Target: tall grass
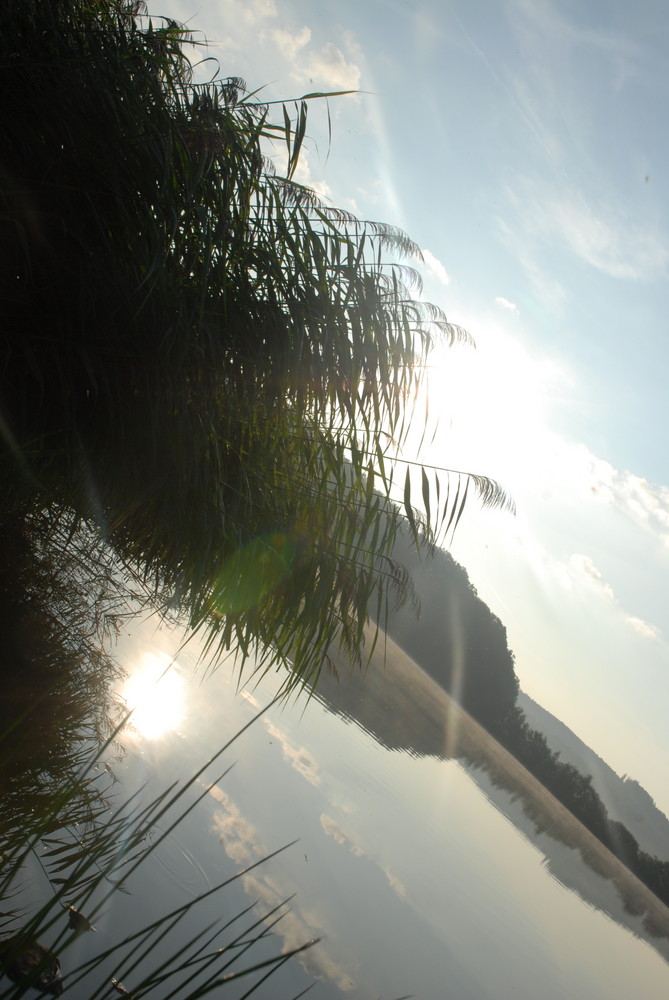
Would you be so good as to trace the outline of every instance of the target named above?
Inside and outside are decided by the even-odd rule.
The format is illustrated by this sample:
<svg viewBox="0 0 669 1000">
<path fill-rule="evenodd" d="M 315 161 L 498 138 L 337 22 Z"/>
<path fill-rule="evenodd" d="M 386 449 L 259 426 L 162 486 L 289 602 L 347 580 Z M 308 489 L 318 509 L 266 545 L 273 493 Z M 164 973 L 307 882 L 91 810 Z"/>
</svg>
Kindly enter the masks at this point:
<svg viewBox="0 0 669 1000">
<path fill-rule="evenodd" d="M 202 779 L 232 745 L 236 735 L 183 785 L 174 784 L 152 799 L 144 791 L 123 797 L 114 777 L 126 715 L 114 701 L 111 690 L 123 670 L 107 651 L 105 640 L 132 615 L 133 584 L 112 553 L 80 529 L 70 537 L 68 517 L 58 522 L 54 511 L 13 523 L 5 516 L 0 534 L 0 621 L 2 625 L 0 731 L 0 973 L 13 964 L 32 940 L 48 944 L 61 957 L 66 991 L 79 998 L 109 995 L 111 979 L 131 984 L 131 996 L 199 997 L 218 987 L 237 997 L 246 991 L 229 985 L 246 975 L 250 991 L 288 959 L 272 953 L 268 927 L 282 918 L 283 907 L 270 915 L 251 908 L 237 915 L 223 902 L 226 918 L 208 926 L 212 896 L 224 895 L 245 873 L 238 873 L 216 887 L 131 931 L 111 925 L 114 938 L 104 931 L 88 934 L 87 959 L 82 965 L 78 936 L 113 906 L 112 900 L 130 890 L 154 852 L 197 807 L 209 791 Z M 33 987 L 0 979 L 0 997 L 17 997 Z M 167 941 L 171 948 L 169 960 L 163 959 Z"/>
<path fill-rule="evenodd" d="M 3 856 L 0 886 L 2 907 L 2 936 L 13 944 L 0 957 L 2 972 L 26 942 L 46 939 L 61 963 L 65 992 L 91 1000 L 108 995 L 119 982 L 135 1000 L 148 995 L 193 1000 L 217 991 L 240 993 L 232 984 L 249 982 L 242 995 L 250 996 L 291 958 L 314 944 L 313 940 L 282 954 L 268 954 L 264 943 L 285 912 L 288 901 L 270 912 L 261 912 L 253 905 L 232 914 L 222 901 L 220 919 L 205 922 L 212 898 L 222 895 L 254 868 L 271 860 L 279 850 L 225 880 L 130 933 L 112 925 L 111 933 L 92 935 L 87 951 L 91 956 L 75 965 L 73 942 L 93 925 L 117 893 L 131 891 L 134 878 L 156 850 L 200 804 L 212 786 L 223 779 L 224 774 L 202 787 L 202 775 L 218 762 L 239 735 L 256 720 L 252 720 L 181 786 L 173 785 L 147 803 L 138 792 L 115 806 L 111 788 L 99 788 L 96 811 L 82 810 L 86 788 L 101 781 L 99 767 L 111 745 L 103 744 L 82 769 L 51 791 L 50 808 L 3 832 Z M 26 861 L 36 857 L 51 888 L 42 904 L 26 915 L 20 906 L 25 892 Z M 7 978 L 0 985 L 0 998 L 19 997 L 32 988 L 30 981 L 7 985 Z"/>
<path fill-rule="evenodd" d="M 420 297 L 418 276 L 401 259 L 421 252 L 401 231 L 324 205 L 294 180 L 313 94 L 281 107 L 262 103 L 234 76 L 196 84 L 186 50 L 190 33 L 170 20 L 149 21 L 140 4 L 116 0 L 6 0 L 0 7 L 0 132 L 0 288 L 2 335 L 0 359 L 0 464 L 4 506 L 25 517 L 36 511 L 70 512 L 72 533 L 83 523 L 94 525 L 159 602 L 181 610 L 194 628 L 207 629 L 211 646 L 287 663 L 298 682 L 317 672 L 333 642 L 359 659 L 363 628 L 371 598 L 405 593 L 406 578 L 388 560 L 398 523 L 405 516 L 419 539 L 416 490 L 427 513 L 426 531 L 456 524 L 472 491 L 486 503 L 506 502 L 499 485 L 469 472 L 429 472 L 394 462 L 414 416 L 411 407 L 432 342 L 466 340 L 466 334 Z M 285 148 L 283 175 L 277 174 L 267 153 Z"/>
</svg>

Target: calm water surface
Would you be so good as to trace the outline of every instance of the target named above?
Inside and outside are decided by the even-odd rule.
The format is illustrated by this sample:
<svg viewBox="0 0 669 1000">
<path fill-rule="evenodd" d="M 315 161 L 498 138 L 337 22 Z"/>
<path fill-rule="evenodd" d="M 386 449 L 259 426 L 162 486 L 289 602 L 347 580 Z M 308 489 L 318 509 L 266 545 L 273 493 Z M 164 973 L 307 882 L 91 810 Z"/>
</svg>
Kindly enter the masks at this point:
<svg viewBox="0 0 669 1000">
<path fill-rule="evenodd" d="M 639 996 L 649 1000 L 669 996 L 669 965 L 657 950 L 562 883 L 601 883 L 602 899 L 615 898 L 615 889 L 583 865 L 578 852 L 562 847 L 560 879 L 546 862 L 544 854 L 502 811 L 513 812 L 511 797 L 497 789 L 491 802 L 483 776 L 471 773 L 458 761 L 413 756 L 384 748 L 358 726 L 329 711 L 320 701 L 301 699 L 269 709 L 205 776 L 212 782 L 228 764 L 235 763 L 178 830 L 166 840 L 134 882 L 132 896 L 116 895 L 98 923 L 97 936 L 87 935 L 76 944 L 78 960 L 91 946 L 107 946 L 118 932 L 153 918 L 293 840 L 298 842 L 205 904 L 202 922 L 233 914 L 255 900 L 266 911 L 294 894 L 289 911 L 266 944 L 268 955 L 316 937 L 322 940 L 298 960 L 294 959 L 254 995 L 267 998 L 290 997 L 316 980 L 310 996 L 324 1000 L 342 997 L 391 1000 L 408 994 L 427 1000 L 574 998 L 613 1000 Z M 145 784 L 150 795 L 178 777 L 186 778 L 272 698 L 276 677 L 239 694 L 229 665 L 203 679 L 202 671 L 193 676 L 195 651 L 185 650 L 176 668 L 183 681 L 173 696 L 152 699 L 167 729 L 163 733 L 155 716 L 136 717 L 150 735 L 127 734 L 125 758 L 117 767 L 123 794 Z M 143 671 L 155 655 L 173 654 L 179 642 L 172 634 L 148 631 L 120 644 L 120 653 L 129 671 Z M 225 996 L 243 996 L 246 985 L 220 991 Z"/>
<path fill-rule="evenodd" d="M 178 936 L 162 940 L 154 959 L 173 954 L 186 937 L 215 920 L 229 920 L 256 900 L 258 917 L 292 896 L 288 911 L 269 936 L 245 956 L 247 964 L 316 938 L 321 942 L 285 966 L 253 995 L 262 1000 L 287 1000 L 313 984 L 313 999 L 390 1000 L 408 995 L 427 1000 L 525 1000 L 664 998 L 669 994 L 669 963 L 629 916 L 627 928 L 610 916 L 623 911 L 613 886 L 586 866 L 575 849 L 534 837 L 521 808 L 485 774 L 459 762 L 388 750 L 355 723 L 334 713 L 318 700 L 301 698 L 267 710 L 198 781 L 198 794 L 215 782 L 183 824 L 163 842 L 129 884 L 133 895 L 115 894 L 96 921 L 98 933 L 83 935 L 63 957 L 64 971 L 138 927 L 183 903 L 290 842 L 298 842 L 206 901 Z M 176 680 L 154 686 L 147 711 L 137 708 L 138 731 L 124 734 L 125 756 L 116 766 L 119 798 L 142 787 L 151 797 L 177 778 L 185 780 L 270 701 L 277 687 L 276 674 L 240 692 L 231 663 L 205 678 L 203 670 L 195 671 L 196 649 L 185 649 L 173 669 Z M 159 672 L 179 645 L 179 636 L 147 627 L 120 641 L 119 654 L 130 673 Z M 251 984 L 244 980 L 213 994 L 240 999 Z M 111 971 L 132 991 L 134 971 L 115 968 Z M 67 995 L 87 1000 L 91 990 L 82 986 Z"/>
</svg>

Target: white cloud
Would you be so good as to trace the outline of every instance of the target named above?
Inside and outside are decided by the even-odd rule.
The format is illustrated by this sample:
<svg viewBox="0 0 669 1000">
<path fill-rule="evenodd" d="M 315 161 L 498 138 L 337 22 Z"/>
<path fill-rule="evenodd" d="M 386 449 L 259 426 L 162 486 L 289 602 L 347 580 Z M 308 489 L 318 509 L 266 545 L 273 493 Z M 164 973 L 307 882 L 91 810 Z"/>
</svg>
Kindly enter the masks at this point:
<svg viewBox="0 0 669 1000">
<path fill-rule="evenodd" d="M 315 177 L 312 168 L 310 151 L 303 147 L 301 151 L 300 158 L 294 176 L 296 181 L 306 187 L 311 188 L 322 201 L 327 202 L 332 201 L 332 190 L 329 184 L 325 180 Z M 348 207 L 341 204 L 340 207 Z"/>
<path fill-rule="evenodd" d="M 260 710 L 260 704 L 254 695 L 246 689 L 243 689 L 240 693 L 239 697 L 245 700 L 256 710 Z"/>
<path fill-rule="evenodd" d="M 292 76 L 298 80 L 306 82 L 315 90 L 331 91 L 356 90 L 360 89 L 361 71 L 360 67 L 353 59 L 349 60 L 342 50 L 332 42 L 327 42 L 319 51 L 303 51 L 300 60 L 299 65 L 293 68 Z"/>
<path fill-rule="evenodd" d="M 571 252 L 591 266 L 615 278 L 638 280 L 652 279 L 665 272 L 669 263 L 669 248 L 665 240 L 650 228 L 625 215 L 619 208 L 609 205 L 592 203 L 582 192 L 566 191 L 559 197 L 533 204 L 534 225 L 550 240 L 560 239 Z"/>
<path fill-rule="evenodd" d="M 633 616 L 626 616 L 627 623 L 644 638 L 654 639 L 658 639 L 660 635 L 659 629 L 643 620 Z"/>
<path fill-rule="evenodd" d="M 241 27 L 261 25 L 265 21 L 269 21 L 277 17 L 278 12 L 275 0 L 226 0 L 225 15 L 225 23 L 228 28 L 225 35 L 235 35 Z"/>
<path fill-rule="evenodd" d="M 630 615 L 623 611 L 613 589 L 603 576 L 590 557 L 580 554 L 575 554 L 570 557 L 569 566 L 575 579 L 585 584 L 598 594 L 621 614 L 622 619 L 627 625 L 644 638 L 651 639 L 659 639 L 660 631 L 654 626 L 637 617 Z"/>
<path fill-rule="evenodd" d="M 504 297 L 499 296 L 495 298 L 495 304 L 499 306 L 503 310 L 507 311 L 515 315 L 519 315 L 519 310 L 516 304 L 512 302 Z"/>
<path fill-rule="evenodd" d="M 424 261 L 427 274 L 433 277 L 441 283 L 446 286 L 450 285 L 451 280 L 450 276 L 441 262 L 429 249 L 422 249 L 422 254 Z"/>
<path fill-rule="evenodd" d="M 569 565 L 577 579 L 585 582 L 603 596 L 612 602 L 616 601 L 614 592 L 610 585 L 606 583 L 601 573 L 594 564 L 590 557 L 580 554 L 573 554 L 569 560 Z"/>
<path fill-rule="evenodd" d="M 242 11 L 242 16 L 249 22 L 253 23 L 264 20 L 270 19 L 276 17 L 278 13 L 275 0 L 245 0 L 245 2 L 234 5 Z"/>
<path fill-rule="evenodd" d="M 281 55 L 289 62 L 293 62 L 298 54 L 311 40 L 311 30 L 305 26 L 294 34 L 284 29 L 273 29 L 271 32 L 271 37 Z"/>
<path fill-rule="evenodd" d="M 210 795 L 224 808 L 215 812 L 213 818 L 213 829 L 218 835 L 228 857 L 238 865 L 248 865 L 263 858 L 266 854 L 262 847 L 256 828 L 241 813 L 239 809 L 223 789 L 214 784 L 209 790 Z M 280 922 L 274 923 L 276 914 L 267 918 L 274 932 L 279 934 L 283 943 L 283 951 L 298 948 L 315 938 L 327 936 L 327 929 L 314 913 L 303 911 L 298 902 L 285 911 Z M 344 963 L 337 961 L 321 943 L 302 953 L 298 959 L 307 971 L 316 977 L 329 979 L 343 992 L 349 992 L 357 987 Z M 242 885 L 251 898 L 261 900 L 270 911 L 278 907 L 292 894 L 292 889 L 282 886 L 262 867 L 242 876 Z"/>
<path fill-rule="evenodd" d="M 617 472 L 611 485 L 611 490 L 614 498 L 634 520 L 645 526 L 669 548 L 669 488 L 665 486 L 654 486 L 643 478 L 628 472 Z"/>
<path fill-rule="evenodd" d="M 497 225 L 505 240 L 535 283 L 539 277 L 547 281 L 538 260 L 560 247 L 597 270 L 614 278 L 636 281 L 652 280 L 664 274 L 669 267 L 669 245 L 652 220 L 639 220 L 618 200 L 597 194 L 588 195 L 583 185 L 566 186 L 559 190 L 539 176 L 518 175 L 506 191 L 513 222 L 498 216 Z"/>
</svg>

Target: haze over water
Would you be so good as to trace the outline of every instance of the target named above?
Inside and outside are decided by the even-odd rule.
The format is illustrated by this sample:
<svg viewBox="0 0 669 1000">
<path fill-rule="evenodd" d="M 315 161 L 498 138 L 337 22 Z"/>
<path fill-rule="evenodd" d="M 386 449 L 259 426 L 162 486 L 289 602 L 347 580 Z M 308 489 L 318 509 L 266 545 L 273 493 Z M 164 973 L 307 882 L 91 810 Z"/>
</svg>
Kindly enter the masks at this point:
<svg viewBox="0 0 669 1000">
<path fill-rule="evenodd" d="M 585 865 L 579 852 L 544 834 L 543 842 L 559 860 L 560 878 L 544 854 L 508 817 L 515 811 L 510 794 L 490 785 L 491 774 L 459 761 L 389 750 L 353 721 L 333 712 L 324 702 L 301 698 L 269 710 L 242 736 L 226 757 L 237 761 L 178 836 L 179 847 L 152 906 L 187 889 L 202 890 L 202 879 L 214 882 L 224 870 L 241 868 L 297 837 L 300 842 L 243 880 L 246 892 L 268 908 L 295 892 L 290 914 L 275 929 L 284 948 L 317 936 L 322 941 L 285 971 L 293 989 L 315 975 L 314 996 L 368 998 L 413 995 L 426 998 L 589 998 L 665 997 L 669 987 L 668 940 L 660 940 L 654 950 L 639 918 L 629 917 L 614 885 Z M 272 699 L 276 677 L 237 695 L 231 663 L 203 680 L 191 678 L 193 651 L 179 655 L 179 675 L 185 679 L 185 715 L 176 729 L 153 739 L 140 736 L 124 765 L 124 789 L 149 778 L 152 788 L 176 772 L 184 776 Z M 175 637 L 159 632 L 135 644 L 138 665 L 151 647 L 163 659 L 175 645 Z M 397 692 L 390 653 L 387 695 L 389 727 L 405 692 Z M 432 682 L 416 668 L 411 680 L 432 694 Z M 527 827 L 527 817 L 516 802 L 516 822 Z"/>
</svg>

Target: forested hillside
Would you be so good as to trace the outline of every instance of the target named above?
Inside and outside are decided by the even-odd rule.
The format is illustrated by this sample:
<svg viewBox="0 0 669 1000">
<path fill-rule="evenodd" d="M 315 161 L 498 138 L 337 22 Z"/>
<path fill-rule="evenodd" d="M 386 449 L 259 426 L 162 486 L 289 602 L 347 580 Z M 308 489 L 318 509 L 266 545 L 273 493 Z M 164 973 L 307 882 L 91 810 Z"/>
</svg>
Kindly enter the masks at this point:
<svg viewBox="0 0 669 1000">
<path fill-rule="evenodd" d="M 581 772 L 592 775 L 593 786 L 602 800 L 610 817 L 626 825 L 645 851 L 669 861 L 669 818 L 658 809 L 649 793 L 635 780 L 627 776 L 619 776 L 610 766 L 558 719 L 521 691 L 517 701 L 529 725 L 543 734 L 551 750 L 559 754 L 562 762 L 573 765 Z"/>
<path fill-rule="evenodd" d="M 387 622 L 378 622 L 396 642 L 435 680 L 476 719 L 493 732 L 514 707 L 519 688 L 512 654 L 507 645 L 506 631 L 502 623 L 479 597 L 466 572 L 446 551 L 438 548 L 430 559 L 424 552 L 418 553 L 406 531 L 398 535 L 392 556 L 410 571 L 419 606 L 405 605 L 391 613 Z"/>
<path fill-rule="evenodd" d="M 465 570 L 444 550 L 436 550 L 431 559 L 416 551 L 408 533 L 399 533 L 393 553 L 394 560 L 409 571 L 415 587 L 416 603 L 395 609 L 380 625 L 396 643 L 509 751 L 608 848 L 661 899 L 669 906 L 669 861 L 655 855 L 657 844 L 644 838 L 638 843 L 639 823 L 632 824 L 635 830 L 620 819 L 620 808 L 609 810 L 587 768 L 582 770 L 561 756 L 538 728 L 534 728 L 523 709 L 513 655 L 508 647 L 505 627 L 478 596 Z M 426 734 L 413 719 L 413 737 L 407 721 L 394 718 L 372 727 L 382 732 L 387 746 L 403 746 L 415 752 L 442 755 L 441 737 L 426 751 Z M 355 699 L 347 699 L 347 713 L 356 718 Z M 638 804 L 644 797 L 636 794 Z"/>
</svg>

